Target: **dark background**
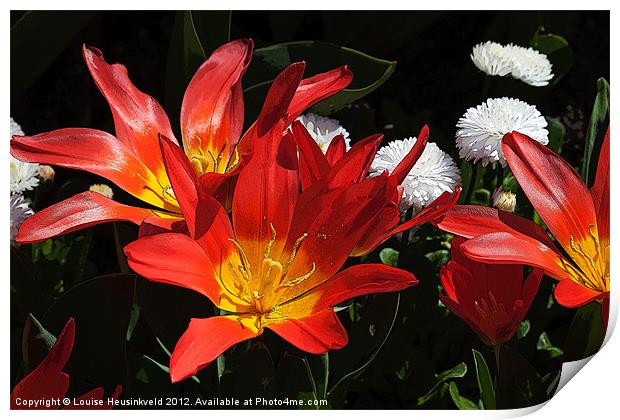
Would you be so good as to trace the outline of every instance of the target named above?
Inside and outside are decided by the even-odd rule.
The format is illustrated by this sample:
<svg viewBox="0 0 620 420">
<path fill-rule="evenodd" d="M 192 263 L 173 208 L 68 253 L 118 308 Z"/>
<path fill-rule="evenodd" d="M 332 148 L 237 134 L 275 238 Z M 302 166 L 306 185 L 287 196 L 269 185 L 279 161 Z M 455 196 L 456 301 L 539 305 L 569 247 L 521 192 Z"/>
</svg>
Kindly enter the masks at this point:
<svg viewBox="0 0 620 420">
<path fill-rule="evenodd" d="M 385 142 L 417 135 L 423 123 L 430 126 L 431 140 L 458 159 L 454 144 L 455 124 L 468 107 L 480 104 L 483 76 L 468 58 L 474 44 L 488 40 L 527 46 L 538 28 L 565 37 L 572 50 L 574 63 L 562 78 L 543 88 L 531 87 L 510 78 L 493 78 L 489 97 L 514 96 L 536 106 L 544 116 L 558 118 L 567 130 L 561 155 L 576 167 L 581 164 L 585 131 L 596 93 L 596 81 L 600 76 L 609 80 L 609 12 L 548 11 L 544 12 L 427 12 L 403 11 L 381 12 L 319 11 L 303 12 L 234 11 L 231 20 L 231 38 L 252 37 L 257 48 L 294 40 L 320 40 L 352 48 L 379 58 L 398 62 L 394 74 L 373 93 L 333 114 L 350 133 L 353 141 L 377 132 L 385 133 Z M 170 350 L 190 317 L 212 315 L 210 303 L 190 292 L 137 279 L 135 285 L 119 275 L 88 282 L 94 276 L 119 272 L 112 227 L 108 224 L 55 239 L 47 251 L 37 245 L 12 249 L 11 346 L 11 385 L 23 373 L 21 332 L 29 312 L 34 314 L 55 335 L 70 316 L 78 317 L 76 345 L 68 369 L 72 379 L 72 396 L 102 384 L 109 393 L 117 383 L 123 382 L 126 396 L 226 396 L 309 396 L 303 354 L 269 333 L 227 353 L 227 371 L 219 386 L 214 385 L 214 365 L 199 374 L 202 384 L 198 389 L 191 379 L 171 387 L 166 373 L 145 359 L 144 355 L 167 365 L 166 355 L 155 336 Z M 173 12 L 50 12 L 26 45 L 11 45 L 11 114 L 28 135 L 71 126 L 95 128 L 114 132 L 110 110 L 93 82 L 81 57 L 83 43 L 101 48 L 108 62 L 124 63 L 135 86 L 160 101 L 171 116 L 178 114 L 166 98 L 167 67 L 175 16 Z M 402 293 L 398 321 L 378 356 L 355 380 L 345 382 L 329 400 L 333 408 L 417 408 L 419 398 L 433 388 L 437 374 L 466 361 L 469 373 L 457 381 L 461 393 L 475 402 L 479 399 L 471 348 L 481 350 L 493 370 L 492 355 L 462 321 L 437 306 L 438 266 L 446 259 L 445 238 L 428 225 L 418 233 L 415 244 L 401 253 L 398 265 L 424 279 L 418 287 Z M 357 299 L 351 309 L 338 313 L 350 334 L 350 344 L 343 350 L 330 352 L 331 385 L 348 372 L 362 365 L 378 347 L 394 316 L 394 294 Z M 510 345 L 528 360 L 526 369 L 550 387 L 563 358 L 548 348 L 539 349 L 540 335 L 545 331 L 553 345 L 563 347 L 574 312 L 550 301 L 553 281 L 545 278 L 530 312 L 531 330 L 526 337 Z M 56 180 L 31 197 L 36 211 L 82 190 L 101 179 L 82 172 L 58 169 Z M 443 392 L 419 407 L 423 408 L 455 408 L 449 396 Z M 143 309 L 130 341 L 123 336 L 134 304 Z M 49 57 L 62 29 L 77 22 L 84 23 Z M 123 243 L 135 238 L 135 227 L 115 223 Z M 17 83 L 39 63 L 46 62 L 28 85 Z M 309 362 L 318 379 L 322 371 L 320 358 L 311 355 Z M 131 204 L 132 198 L 115 188 L 115 199 Z M 529 405 L 533 400 L 508 402 L 510 406 Z M 11 12 L 12 26 L 24 12 Z M 429 256 L 440 248 L 444 253 L 441 258 Z M 366 261 L 379 261 L 376 251 Z M 178 121 L 172 120 L 173 128 L 178 135 Z M 399 247 L 394 240 L 385 245 Z"/>
</svg>

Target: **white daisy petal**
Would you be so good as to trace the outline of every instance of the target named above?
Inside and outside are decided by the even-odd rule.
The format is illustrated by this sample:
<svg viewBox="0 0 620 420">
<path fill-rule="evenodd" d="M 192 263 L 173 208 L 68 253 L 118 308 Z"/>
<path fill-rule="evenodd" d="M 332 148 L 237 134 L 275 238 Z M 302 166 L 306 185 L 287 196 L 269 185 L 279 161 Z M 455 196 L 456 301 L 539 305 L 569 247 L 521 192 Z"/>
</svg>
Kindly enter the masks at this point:
<svg viewBox="0 0 620 420">
<path fill-rule="evenodd" d="M 401 211 L 413 206 L 416 213 L 422 209 L 445 192 L 453 192 L 456 186 L 461 184 L 460 171 L 451 157 L 440 149 L 436 144 L 429 142 L 418 160 L 406 177 L 402 184 L 403 190 L 403 199 L 401 203 Z M 387 171 L 391 173 L 413 147 L 418 140 L 414 137 L 403 140 L 396 140 L 379 149 L 370 167 L 371 177 Z"/>
<path fill-rule="evenodd" d="M 307 113 L 297 118 L 304 126 L 312 137 L 320 147 L 324 154 L 326 153 L 331 142 L 337 135 L 342 134 L 345 141 L 347 152 L 350 148 L 350 143 L 349 134 L 346 129 L 340 125 L 339 121 L 325 117 L 312 113 Z"/>
<path fill-rule="evenodd" d="M 490 41 L 474 45 L 472 50 L 471 59 L 478 69 L 491 76 L 505 76 L 510 74 L 514 78 L 533 86 L 546 86 L 553 77 L 552 66 L 546 55 L 530 47 L 526 48 L 511 44 L 506 46 Z"/>
<path fill-rule="evenodd" d="M 11 194 L 10 201 L 10 235 L 11 243 L 13 244 L 18 232 L 21 225 L 25 219 L 34 214 L 33 210 L 29 207 L 29 203 L 25 201 L 23 196 L 20 194 Z"/>
<path fill-rule="evenodd" d="M 10 156 L 10 188 L 11 194 L 17 194 L 22 193 L 27 190 L 31 190 L 35 187 L 39 185 L 39 165 L 20 161 L 12 156 Z M 11 117 L 11 137 L 14 135 L 24 135 L 24 133 L 19 125 Z"/>
<path fill-rule="evenodd" d="M 505 168 L 506 162 L 502 149 L 502 139 L 505 134 L 513 131 L 517 131 L 534 139 L 544 145 L 548 144 L 548 132 L 545 128 L 547 124 L 546 120 L 535 107 L 517 99 L 503 97 L 503 98 L 488 99 L 481 104 L 474 108 L 469 108 L 457 123 L 456 142 L 460 157 L 475 163 L 480 161 L 484 167 L 490 163 L 494 168 L 498 162 Z"/>
</svg>

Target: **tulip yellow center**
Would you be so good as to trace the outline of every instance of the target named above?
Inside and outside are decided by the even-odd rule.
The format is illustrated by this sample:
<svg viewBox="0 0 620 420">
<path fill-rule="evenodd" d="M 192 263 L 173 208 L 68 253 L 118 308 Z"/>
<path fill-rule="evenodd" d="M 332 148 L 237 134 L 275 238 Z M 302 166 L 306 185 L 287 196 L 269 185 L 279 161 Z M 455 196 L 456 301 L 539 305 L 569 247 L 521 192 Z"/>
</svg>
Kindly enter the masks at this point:
<svg viewBox="0 0 620 420">
<path fill-rule="evenodd" d="M 237 148 L 233 148 L 233 155 L 231 159 L 225 156 L 228 144 L 226 139 L 219 150 L 211 150 L 209 149 L 205 152 L 199 145 L 198 152 L 190 156 L 190 161 L 198 175 L 201 175 L 207 172 L 224 173 L 230 173 L 237 167 L 240 161 L 240 156 Z M 198 145 L 202 144 L 200 137 L 196 135 L 198 141 Z"/>
<path fill-rule="evenodd" d="M 581 285 L 594 291 L 603 292 L 609 291 L 609 281 L 610 277 L 609 268 L 609 244 L 601 244 L 596 227 L 595 225 L 589 225 L 589 235 L 581 240 L 576 240 L 571 234 L 569 242 L 569 252 L 575 264 L 571 263 L 562 257 L 561 264 L 563 269 L 570 274 L 572 280 Z"/>
<path fill-rule="evenodd" d="M 228 291 L 246 302 L 251 308 L 249 312 L 256 315 L 259 323 L 265 318 L 272 318 L 278 316 L 277 299 L 280 292 L 287 288 L 293 287 L 305 281 L 314 274 L 317 265 L 313 262 L 309 271 L 302 275 L 293 277 L 289 276 L 289 270 L 296 258 L 301 244 L 308 236 L 306 232 L 296 240 L 285 262 L 274 258 L 272 254 L 273 247 L 276 241 L 277 234 L 274 227 L 270 224 L 271 232 L 271 238 L 266 247 L 259 267 L 252 267 L 247 254 L 241 244 L 233 238 L 228 238 L 238 251 L 239 258 L 236 264 L 229 260 L 229 266 L 232 277 L 232 287 Z"/>
</svg>

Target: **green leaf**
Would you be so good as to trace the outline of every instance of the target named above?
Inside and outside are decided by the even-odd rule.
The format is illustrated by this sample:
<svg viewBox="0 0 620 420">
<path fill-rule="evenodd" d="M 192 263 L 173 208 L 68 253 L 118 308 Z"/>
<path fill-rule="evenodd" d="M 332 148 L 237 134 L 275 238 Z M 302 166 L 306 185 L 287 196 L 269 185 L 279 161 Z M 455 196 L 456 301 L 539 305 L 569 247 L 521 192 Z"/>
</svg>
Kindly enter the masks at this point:
<svg viewBox="0 0 620 420">
<path fill-rule="evenodd" d="M 76 36 L 96 16 L 97 12 L 91 11 L 28 11 L 12 26 L 10 35 L 11 49 L 11 68 L 10 75 L 11 91 L 13 95 L 20 95 L 38 79 L 54 62 Z"/>
<path fill-rule="evenodd" d="M 550 359 L 556 357 L 563 355 L 563 351 L 560 348 L 553 346 L 546 332 L 542 332 L 539 337 L 537 343 L 537 350 L 544 350 L 549 352 Z"/>
<path fill-rule="evenodd" d="M 562 124 L 559 118 L 545 117 L 547 124 L 547 128 L 549 132 L 548 139 L 549 137 L 549 142 L 547 146 L 556 153 L 559 154 L 561 153 L 565 137 L 566 131 L 564 124 Z"/>
<path fill-rule="evenodd" d="M 443 372 L 436 375 L 436 381 L 432 388 L 423 396 L 418 398 L 417 404 L 421 405 L 425 403 L 434 397 L 439 391 L 441 386 L 449 379 L 457 378 L 461 378 L 466 375 L 467 369 L 466 363 L 462 362 L 453 368 Z"/>
<path fill-rule="evenodd" d="M 46 356 L 50 349 L 56 341 L 56 337 L 43 327 L 33 314 L 29 314 L 24 326 L 22 337 L 22 355 L 25 371 L 28 372 L 40 362 Z"/>
<path fill-rule="evenodd" d="M 552 65 L 554 77 L 552 83 L 555 84 L 570 70 L 574 62 L 573 52 L 567 40 L 560 35 L 552 34 L 541 34 L 540 32 L 545 29 L 541 27 L 536 32 L 530 42 L 533 48 L 546 55 Z"/>
<path fill-rule="evenodd" d="M 564 361 L 570 361 L 579 360 L 592 355 L 596 353 L 602 345 L 605 334 L 605 330 L 603 326 L 601 310 L 601 304 L 595 301 L 578 309 L 572 322 L 564 346 L 565 357 Z"/>
<path fill-rule="evenodd" d="M 495 392 L 493 384 L 487 364 L 481 353 L 474 349 L 471 350 L 473 352 L 476 370 L 476 375 L 482 401 L 485 409 L 496 409 L 496 405 Z"/>
<path fill-rule="evenodd" d="M 213 10 L 209 11 L 200 11 L 184 12 L 191 14 L 195 31 L 205 56 L 208 57 L 215 50 L 222 45 L 230 41 L 230 34 L 231 18 L 232 12 L 227 10 Z"/>
<path fill-rule="evenodd" d="M 382 263 L 389 266 L 393 267 L 397 267 L 399 252 L 396 250 L 392 248 L 385 248 L 380 251 L 379 257 Z"/>
<path fill-rule="evenodd" d="M 449 392 L 452 400 L 459 409 L 460 410 L 478 410 L 479 408 L 475 403 L 465 397 L 461 396 L 459 392 L 457 384 L 453 382 L 450 382 L 449 387 Z"/>
<path fill-rule="evenodd" d="M 522 338 L 526 337 L 530 330 L 530 324 L 529 320 L 523 320 L 519 325 L 517 331 L 517 335 L 518 339 L 522 339 Z"/>
<path fill-rule="evenodd" d="M 251 65 L 244 79 L 245 93 L 244 97 L 249 109 L 249 121 L 253 120 L 257 116 L 271 81 L 285 68 L 293 62 L 306 61 L 306 77 L 347 65 L 353 73 L 353 80 L 347 88 L 313 106 L 312 111 L 325 115 L 338 110 L 353 102 L 362 98 L 381 86 L 394 72 L 396 62 L 379 59 L 353 49 L 319 41 L 298 41 L 279 44 L 255 50 Z"/>
<path fill-rule="evenodd" d="M 595 163 L 592 159 L 596 144 L 598 143 L 597 138 L 602 142 L 603 137 L 607 127 L 603 125 L 603 129 L 599 131 L 599 125 L 604 124 L 608 120 L 610 96 L 609 91 L 609 83 L 603 78 L 597 79 L 597 94 L 594 103 L 586 135 L 586 142 L 584 151 L 584 155 L 581 174 L 584 181 L 588 185 L 590 185 L 589 179 L 590 169 L 595 167 Z M 601 148 L 599 143 L 598 148 Z"/>
</svg>

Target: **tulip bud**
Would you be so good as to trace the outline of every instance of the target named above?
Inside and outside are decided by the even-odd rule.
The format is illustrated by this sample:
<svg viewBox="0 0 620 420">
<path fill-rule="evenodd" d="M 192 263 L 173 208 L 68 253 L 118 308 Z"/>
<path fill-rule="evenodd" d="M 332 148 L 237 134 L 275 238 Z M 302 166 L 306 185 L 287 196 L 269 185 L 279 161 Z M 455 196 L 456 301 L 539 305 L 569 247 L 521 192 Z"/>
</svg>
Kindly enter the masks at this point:
<svg viewBox="0 0 620 420">
<path fill-rule="evenodd" d="M 111 187 L 105 184 L 94 184 L 89 187 L 90 191 L 98 193 L 102 195 L 107 198 L 112 199 L 113 197 L 113 191 Z"/>
<path fill-rule="evenodd" d="M 40 165 L 39 168 L 39 175 L 42 180 L 46 182 L 53 182 L 53 181 L 55 177 L 55 172 L 52 166 L 46 165 Z"/>
<path fill-rule="evenodd" d="M 503 190 L 502 185 L 494 191 L 492 198 L 492 205 L 500 210 L 512 213 L 515 209 L 516 205 L 516 196 L 513 192 Z"/>
</svg>

